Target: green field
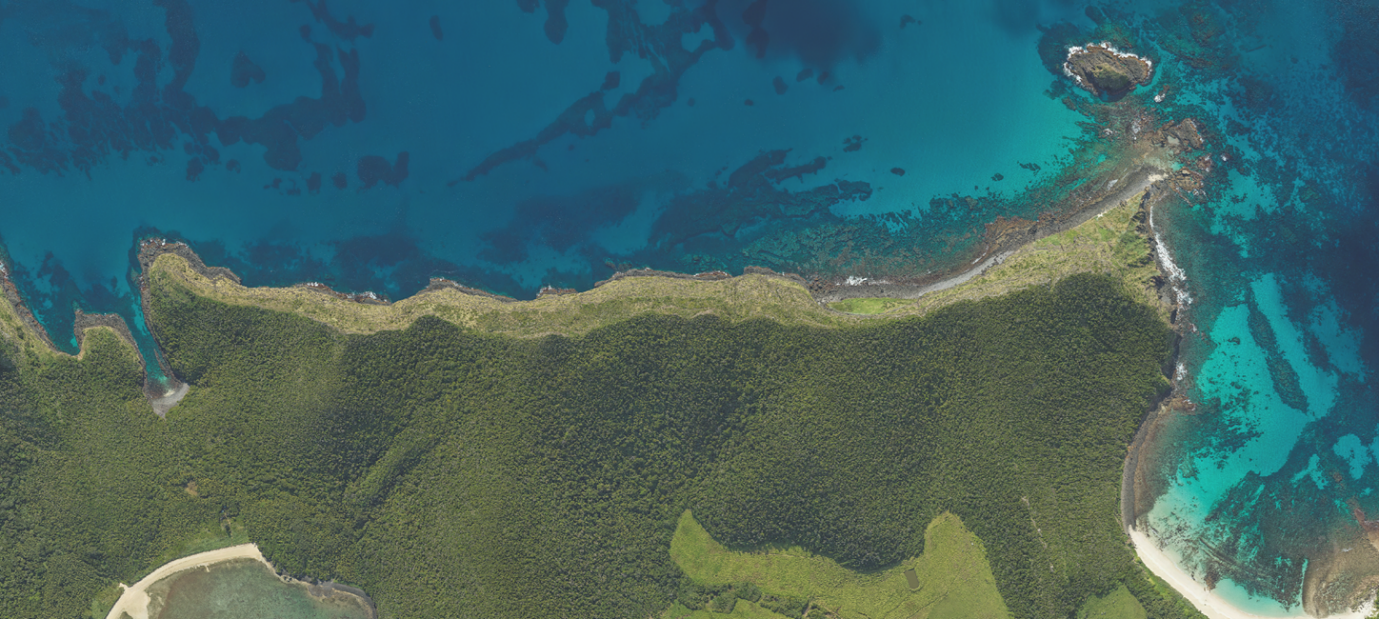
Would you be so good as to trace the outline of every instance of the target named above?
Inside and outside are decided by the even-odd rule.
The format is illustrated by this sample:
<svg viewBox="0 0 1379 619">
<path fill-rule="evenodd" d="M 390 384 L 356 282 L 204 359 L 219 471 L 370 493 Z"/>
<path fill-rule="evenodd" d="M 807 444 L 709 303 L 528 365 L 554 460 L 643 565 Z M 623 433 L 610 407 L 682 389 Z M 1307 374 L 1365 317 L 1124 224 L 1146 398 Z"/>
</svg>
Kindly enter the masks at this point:
<svg viewBox="0 0 1379 619">
<path fill-rule="evenodd" d="M 889 298 L 851 298 L 829 303 L 828 307 L 845 313 L 862 314 L 880 314 L 894 308 L 912 304 L 912 301 Z"/>
<path fill-rule="evenodd" d="M 1090 599 L 1124 585 L 1154 619 L 1191 615 L 1138 567 L 1117 520 L 1124 451 L 1148 405 L 1167 387 L 1160 369 L 1171 351 L 1172 333 L 1125 273 L 1079 274 L 999 290 L 985 277 L 942 307 L 908 305 L 871 320 L 822 309 L 799 284 L 763 275 L 716 282 L 635 278 L 576 295 L 509 304 L 446 289 L 388 306 L 361 305 L 305 289 L 252 289 L 199 275 L 181 258 L 162 256 L 149 271 L 148 319 L 174 373 L 192 386 L 189 395 L 162 420 L 142 395 L 143 372 L 131 348 L 107 328 L 88 331 L 79 358 L 58 354 L 40 343 L 5 305 L 0 312 L 0 605 L 11 618 L 98 616 L 117 590 L 174 557 L 223 544 L 254 541 L 274 565 L 293 575 L 358 584 L 374 597 L 382 617 L 549 617 L 754 616 L 886 615 L 884 587 L 903 586 L 897 602 L 942 617 L 975 599 L 1018 618 L 1073 617 Z M 1144 244 L 1099 240 L 1095 256 L 1117 242 L 1135 262 Z M 961 587 L 941 576 L 961 570 L 982 576 Z M 760 576 L 740 569 L 774 551 Z M 905 593 L 909 567 L 922 582 L 918 593 Z M 802 572 L 776 568 L 776 558 L 810 566 Z M 688 509 L 703 529 L 679 527 Z M 1135 226 L 1131 210 L 1118 229 Z"/>
<path fill-rule="evenodd" d="M 1123 583 L 1106 595 L 1090 598 L 1077 615 L 1077 619 L 1147 619 L 1147 614 L 1144 608 Z"/>
<path fill-rule="evenodd" d="M 1010 613 L 997 590 L 982 542 L 965 528 L 958 517 L 945 512 L 926 527 L 924 554 L 884 570 L 868 572 L 852 571 L 798 546 L 764 548 L 749 552 L 730 551 L 714 540 L 687 511 L 681 518 L 671 545 L 671 557 L 690 579 L 705 585 L 754 585 L 763 595 L 805 599 L 812 607 L 842 619 L 969 619 L 1010 617 Z M 750 617 L 759 612 L 756 606 L 739 604 L 745 610 L 733 612 L 733 617 Z M 920 585 L 911 589 L 905 571 L 913 569 Z"/>
</svg>

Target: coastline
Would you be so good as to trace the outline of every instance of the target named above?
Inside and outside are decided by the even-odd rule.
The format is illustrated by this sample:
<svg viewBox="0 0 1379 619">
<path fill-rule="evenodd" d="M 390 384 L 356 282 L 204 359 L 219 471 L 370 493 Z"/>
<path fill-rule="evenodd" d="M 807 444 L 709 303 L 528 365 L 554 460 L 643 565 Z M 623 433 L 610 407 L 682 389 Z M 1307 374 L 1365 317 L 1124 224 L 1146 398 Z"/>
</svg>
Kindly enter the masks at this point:
<svg viewBox="0 0 1379 619">
<path fill-rule="evenodd" d="M 970 265 L 955 272 L 950 272 L 930 281 L 894 281 L 886 279 L 873 280 L 853 278 L 832 282 L 824 292 L 812 291 L 817 302 L 825 304 L 853 298 L 882 298 L 917 299 L 927 294 L 954 288 L 982 275 L 989 268 L 999 264 L 1022 247 L 1039 240 L 1071 229 L 1111 210 L 1137 195 L 1153 190 L 1156 184 L 1171 177 L 1166 170 L 1152 165 L 1145 165 L 1112 182 L 1122 186 L 1119 190 L 1092 201 L 1059 221 L 1046 224 L 1032 221 L 1028 229 L 1013 235 L 1015 238 L 989 249 Z"/>
<path fill-rule="evenodd" d="M 120 619 L 126 612 L 131 619 L 149 619 L 148 608 L 151 600 L 147 592 L 149 587 L 178 573 L 238 559 L 250 559 L 261 563 L 277 574 L 276 569 L 263 555 L 256 544 L 248 543 L 195 554 L 166 563 L 131 586 L 120 582 L 123 592 L 107 614 L 105 619 Z M 319 598 L 338 592 L 362 598 L 373 617 L 377 615 L 372 600 L 360 589 L 334 583 L 310 583 L 279 575 L 284 584 L 305 586 L 310 595 Z"/>
<path fill-rule="evenodd" d="M 1316 610 L 1308 592 L 1317 566 L 1310 563 L 1303 577 L 1302 612 L 1286 615 L 1262 615 L 1239 609 L 1213 589 L 1197 581 L 1157 544 L 1148 525 L 1142 518 L 1152 507 L 1156 495 L 1150 494 L 1146 477 L 1143 449 L 1147 443 L 1152 443 L 1168 418 L 1196 408 L 1186 399 L 1184 367 L 1178 360 L 1184 333 L 1197 330 L 1183 314 L 1194 301 L 1186 286 L 1187 278 L 1175 261 L 1155 226 L 1152 206 L 1148 211 L 1147 231 L 1150 237 L 1156 266 L 1164 282 L 1162 302 L 1175 307 L 1170 319 L 1176 333 L 1172 362 L 1164 369 L 1173 386 L 1173 390 L 1155 402 L 1140 425 L 1126 455 L 1121 485 L 1121 509 L 1122 525 L 1144 567 L 1167 584 L 1209 619 L 1315 619 L 1320 616 L 1329 619 L 1367 619 L 1376 606 L 1374 598 L 1357 610 L 1329 614 L 1324 606 L 1317 615 L 1307 609 Z"/>
<path fill-rule="evenodd" d="M 118 619 L 126 612 L 133 619 L 148 619 L 148 607 L 150 600 L 146 590 L 153 584 L 179 572 L 237 559 L 253 559 L 272 567 L 263 556 L 256 544 L 249 543 L 195 554 L 164 564 L 131 586 L 120 583 L 124 590 L 107 615 L 105 619 Z"/>
<path fill-rule="evenodd" d="M 1174 562 L 1146 533 L 1132 527 L 1127 530 L 1131 538 L 1137 554 L 1147 569 L 1170 585 L 1196 608 L 1210 619 L 1312 619 L 1311 615 L 1304 613 L 1289 616 L 1259 615 L 1243 611 L 1233 606 L 1214 591 L 1197 582 Z M 1367 614 L 1363 610 L 1327 615 L 1328 618 L 1343 619 L 1363 619 Z"/>
</svg>

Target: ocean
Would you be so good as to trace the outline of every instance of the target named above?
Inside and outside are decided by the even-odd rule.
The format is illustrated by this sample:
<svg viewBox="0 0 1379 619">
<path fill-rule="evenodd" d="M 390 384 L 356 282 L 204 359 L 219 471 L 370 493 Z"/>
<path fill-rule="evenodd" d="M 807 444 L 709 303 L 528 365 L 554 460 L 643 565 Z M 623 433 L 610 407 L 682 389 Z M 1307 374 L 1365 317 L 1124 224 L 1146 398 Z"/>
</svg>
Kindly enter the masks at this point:
<svg viewBox="0 0 1379 619">
<path fill-rule="evenodd" d="M 1364 542 L 1366 515 L 1378 513 L 1379 420 L 1368 375 L 1379 361 L 1378 306 L 1379 117 L 1379 4 L 1352 0 L 1078 1 L 1065 0 L 535 0 L 385 3 L 356 1 L 12 0 L 0 4 L 0 127 L 0 261 L 58 348 L 75 353 L 74 309 L 124 316 L 158 380 L 155 348 L 139 313 L 137 245 L 150 237 L 186 242 L 210 265 L 229 267 L 250 286 L 321 282 L 336 290 L 405 299 L 439 277 L 515 298 L 534 298 L 543 287 L 587 289 L 619 270 L 644 267 L 690 273 L 762 266 L 820 281 L 850 277 L 915 277 L 964 265 L 984 252 L 982 227 L 1000 217 L 1033 219 L 1125 154 L 1127 138 L 1108 110 L 1137 108 L 1163 121 L 1194 117 L 1207 140 L 1205 150 L 1178 164 L 1204 182 L 1155 212 L 1156 225 L 1186 278 L 1180 393 L 1192 404 L 1174 413 L 1150 449 L 1155 500 L 1139 521 L 1193 574 L 1241 607 L 1275 615 L 1301 612 L 1308 562 L 1354 573 L 1379 568 L 1379 553 Z M 1154 60 L 1155 80 L 1118 102 L 1096 101 L 1061 73 L 1066 47 L 1102 40 Z M 1345 563 L 1365 552 L 1376 563 Z"/>
</svg>

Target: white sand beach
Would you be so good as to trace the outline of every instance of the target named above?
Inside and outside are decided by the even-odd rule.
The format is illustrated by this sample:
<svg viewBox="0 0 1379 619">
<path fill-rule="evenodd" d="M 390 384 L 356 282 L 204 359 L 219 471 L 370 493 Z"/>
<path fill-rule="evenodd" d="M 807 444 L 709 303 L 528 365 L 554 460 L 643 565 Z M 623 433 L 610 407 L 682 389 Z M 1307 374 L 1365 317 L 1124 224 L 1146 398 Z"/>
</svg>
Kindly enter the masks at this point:
<svg viewBox="0 0 1379 619">
<path fill-rule="evenodd" d="M 1131 528 L 1129 533 L 1140 558 L 1149 570 L 1168 583 L 1210 619 L 1281 619 L 1276 616 L 1263 616 L 1239 610 L 1204 585 L 1196 581 L 1178 566 L 1143 532 Z M 1364 612 L 1354 612 L 1330 615 L 1327 618 L 1344 619 L 1363 619 Z M 1300 613 L 1293 616 L 1302 619 L 1311 619 L 1310 615 Z"/>
<path fill-rule="evenodd" d="M 172 561 L 160 567 L 132 586 L 120 585 L 126 589 L 107 615 L 107 619 L 119 619 L 124 612 L 134 619 L 148 619 L 148 607 L 150 600 L 146 590 L 155 583 L 181 571 L 203 567 L 226 561 L 238 559 L 255 559 L 271 567 L 255 544 L 250 543 L 200 553 Z"/>
</svg>

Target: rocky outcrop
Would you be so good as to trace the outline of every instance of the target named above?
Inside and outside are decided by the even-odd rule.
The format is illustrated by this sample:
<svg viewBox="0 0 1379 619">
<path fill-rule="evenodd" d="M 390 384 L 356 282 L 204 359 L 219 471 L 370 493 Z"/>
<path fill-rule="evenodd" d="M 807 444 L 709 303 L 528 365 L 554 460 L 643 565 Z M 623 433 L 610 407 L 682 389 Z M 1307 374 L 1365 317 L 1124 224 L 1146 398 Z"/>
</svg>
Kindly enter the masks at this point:
<svg viewBox="0 0 1379 619">
<path fill-rule="evenodd" d="M 1070 47 L 1063 67 L 1064 73 L 1081 87 L 1096 96 L 1113 100 L 1122 97 L 1138 86 L 1148 84 L 1153 76 L 1153 62 L 1131 53 L 1122 52 L 1106 42 Z"/>
<path fill-rule="evenodd" d="M 1172 148 L 1177 153 L 1200 150 L 1204 147 L 1205 143 L 1196 123 L 1193 119 L 1185 119 L 1175 124 L 1171 123 L 1164 125 L 1158 133 L 1152 137 L 1152 141 L 1156 146 Z"/>
</svg>

